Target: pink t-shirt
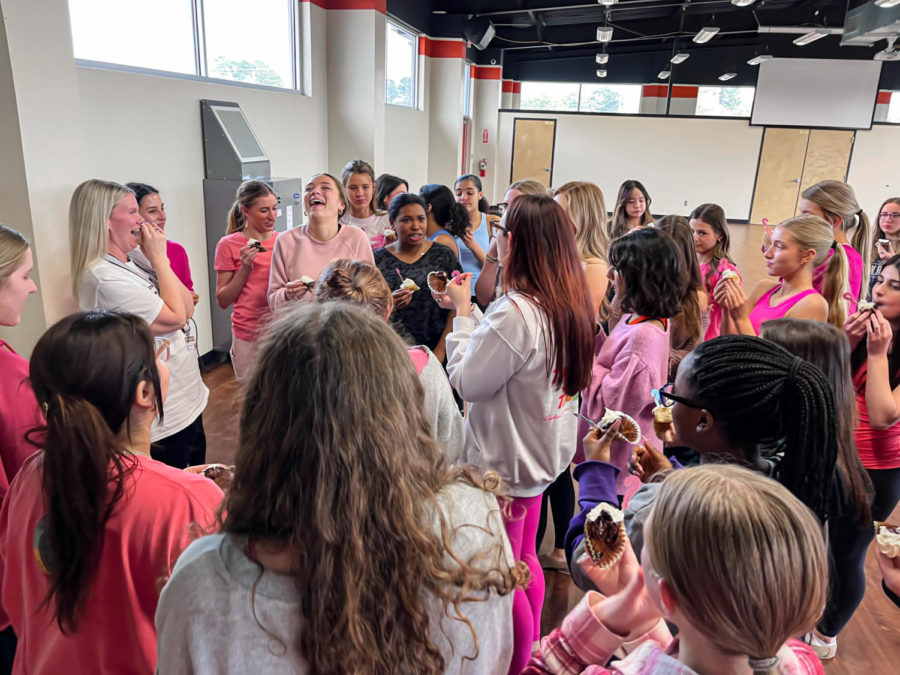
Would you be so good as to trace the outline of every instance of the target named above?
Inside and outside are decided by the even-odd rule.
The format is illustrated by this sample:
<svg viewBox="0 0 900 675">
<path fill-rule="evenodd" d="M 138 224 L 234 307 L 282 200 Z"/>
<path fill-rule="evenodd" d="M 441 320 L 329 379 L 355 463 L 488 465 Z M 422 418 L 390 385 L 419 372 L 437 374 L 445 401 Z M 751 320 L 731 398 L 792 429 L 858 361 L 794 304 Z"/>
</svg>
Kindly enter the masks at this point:
<svg viewBox="0 0 900 675">
<path fill-rule="evenodd" d="M 339 229 L 337 234 L 328 241 L 324 242 L 315 239 L 308 233 L 308 226 L 301 226 L 283 233 L 276 242 L 274 249 L 268 287 L 268 303 L 273 310 L 289 302 L 285 297 L 285 286 L 288 282 L 298 280 L 305 275 L 315 280 L 326 266 L 333 260 L 343 258 L 363 261 L 374 265 L 373 252 L 366 234 L 359 228 L 343 225 Z M 314 297 L 312 292 L 307 292 L 298 301 L 311 301 Z"/>
<path fill-rule="evenodd" d="M 848 273 L 848 279 L 850 291 L 854 298 L 859 298 L 862 286 L 863 266 L 862 256 L 849 244 L 842 244 L 845 251 L 849 266 Z M 820 293 L 824 293 L 825 273 L 828 265 L 834 253 L 832 249 L 828 254 L 827 260 L 814 270 L 813 281 L 813 288 Z M 848 302 L 848 316 L 857 311 L 857 301 Z"/>
<path fill-rule="evenodd" d="M 716 302 L 714 298 L 713 291 L 726 270 L 731 270 L 739 274 L 737 268 L 734 264 L 724 258 L 720 260 L 716 270 L 707 278 L 711 268 L 711 263 L 700 263 L 700 270 L 701 278 L 704 282 L 704 287 L 708 294 L 709 298 L 709 325 L 703 340 L 709 340 L 720 335 L 723 312 L 721 307 Z"/>
<path fill-rule="evenodd" d="M 749 315 L 749 319 L 756 333 L 759 334 L 760 328 L 763 323 L 771 320 L 785 317 L 788 312 L 800 301 L 810 295 L 818 292 L 813 289 L 808 289 L 792 296 L 773 306 L 770 305 L 770 300 L 772 295 L 781 288 L 781 284 L 778 284 L 761 296 L 757 301 L 753 309 Z"/>
<path fill-rule="evenodd" d="M 264 326 L 270 314 L 267 295 L 271 263 L 278 232 L 273 232 L 273 237 L 260 244 L 267 250 L 258 252 L 254 258 L 251 271 L 234 304 L 232 315 L 232 331 L 237 338 L 247 341 L 255 341 L 260 331 Z M 245 234 L 239 231 L 225 236 L 217 243 L 214 265 L 216 271 L 236 271 L 241 267 L 240 251 L 249 241 Z"/>
<path fill-rule="evenodd" d="M 193 293 L 194 289 L 190 269 L 189 260 L 186 252 L 183 246 L 171 240 L 167 240 L 167 256 L 169 260 L 171 268 L 178 279 Z"/>
<path fill-rule="evenodd" d="M 54 618 L 54 601 L 44 604 L 50 580 L 36 559 L 43 542 L 37 526 L 47 513 L 42 485 L 43 451 L 25 462 L 0 510 L 0 599 L 19 641 L 12 673 L 63 673 L 67 672 L 153 674 L 157 663 L 154 618 L 160 591 L 178 556 L 192 540 L 191 523 L 210 529 L 223 494 L 211 479 L 177 470 L 142 455 L 130 455 L 136 463 L 133 473 L 126 479 L 125 492 L 106 525 L 104 545 L 83 614 L 74 635 L 64 636 Z"/>
<path fill-rule="evenodd" d="M 35 447 L 25 440 L 25 434 L 28 430 L 44 423 L 32 389 L 27 380 L 29 373 L 29 364 L 6 343 L 0 339 L 0 463 L 0 501 L 4 498 L 14 477 L 26 459 L 35 452 Z"/>
</svg>

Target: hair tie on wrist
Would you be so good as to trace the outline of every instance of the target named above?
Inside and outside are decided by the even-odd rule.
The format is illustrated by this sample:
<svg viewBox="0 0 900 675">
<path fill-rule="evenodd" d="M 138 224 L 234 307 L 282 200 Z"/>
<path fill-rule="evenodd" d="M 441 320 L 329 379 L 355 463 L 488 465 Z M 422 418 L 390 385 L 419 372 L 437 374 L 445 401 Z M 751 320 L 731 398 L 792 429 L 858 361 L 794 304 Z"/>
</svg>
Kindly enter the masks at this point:
<svg viewBox="0 0 900 675">
<path fill-rule="evenodd" d="M 762 658 L 756 658 L 752 657 L 748 658 L 748 663 L 751 669 L 755 671 L 769 671 L 774 669 L 779 665 L 780 658 L 777 656 Z"/>
<path fill-rule="evenodd" d="M 796 375 L 799 370 L 800 366 L 805 362 L 800 356 L 795 356 L 787 375 L 787 379 L 793 379 Z"/>
</svg>

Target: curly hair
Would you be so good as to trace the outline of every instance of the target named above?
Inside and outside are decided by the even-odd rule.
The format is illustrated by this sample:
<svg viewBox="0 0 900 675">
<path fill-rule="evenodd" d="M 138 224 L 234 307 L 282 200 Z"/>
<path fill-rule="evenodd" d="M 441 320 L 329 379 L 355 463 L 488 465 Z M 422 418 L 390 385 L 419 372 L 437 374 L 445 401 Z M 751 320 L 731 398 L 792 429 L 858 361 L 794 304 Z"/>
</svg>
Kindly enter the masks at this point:
<svg viewBox="0 0 900 675">
<path fill-rule="evenodd" d="M 318 302 L 333 300 L 347 300 L 363 306 L 371 307 L 382 319 L 388 319 L 393 308 L 393 300 L 390 288 L 379 270 L 374 266 L 364 261 L 341 258 L 333 261 L 324 268 L 318 279 L 315 290 L 315 297 Z"/>
<path fill-rule="evenodd" d="M 461 481 L 496 490 L 499 483 L 495 475 L 480 479 L 465 469 L 448 467 L 423 410 L 423 391 L 402 341 L 370 309 L 345 302 L 328 302 L 300 307 L 276 320 L 264 340 L 260 361 L 247 390 L 242 413 L 234 482 L 222 508 L 224 532 L 264 540 L 297 551 L 295 579 L 300 598 L 300 635 L 292 642 L 313 673 L 441 673 L 445 659 L 429 634 L 438 619 L 429 598 L 436 598 L 445 615 L 466 622 L 478 642 L 471 623 L 465 618 L 463 603 L 484 600 L 492 593 L 508 594 L 527 579 L 520 564 L 512 565 L 497 534 L 475 525 L 491 545 L 465 559 L 452 548 L 457 531 L 442 508 L 450 486 Z"/>
<path fill-rule="evenodd" d="M 609 251 L 609 263 L 623 278 L 625 286 L 621 303 L 623 310 L 656 319 L 674 317 L 682 311 L 682 300 L 688 280 L 681 254 L 675 241 L 666 233 L 653 228 L 648 228 L 631 232 L 613 241 Z"/>
</svg>

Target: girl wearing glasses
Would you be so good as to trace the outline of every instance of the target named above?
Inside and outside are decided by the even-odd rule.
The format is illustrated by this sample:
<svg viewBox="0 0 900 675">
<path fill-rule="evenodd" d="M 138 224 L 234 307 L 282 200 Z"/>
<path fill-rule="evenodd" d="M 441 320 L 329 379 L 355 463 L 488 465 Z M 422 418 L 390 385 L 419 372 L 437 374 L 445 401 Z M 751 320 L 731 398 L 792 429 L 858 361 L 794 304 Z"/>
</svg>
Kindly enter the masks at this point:
<svg viewBox="0 0 900 675">
<path fill-rule="evenodd" d="M 459 247 L 456 239 L 464 236 L 469 223 L 468 214 L 463 205 L 456 201 L 454 195 L 447 186 L 435 183 L 423 185 L 419 194 L 427 206 L 427 234 L 428 240 L 441 244 L 451 249 L 459 259 Z"/>
<path fill-rule="evenodd" d="M 736 279 L 728 279 L 717 284 L 713 291 L 715 300 L 725 311 L 722 327 L 722 334 L 758 335 L 761 325 L 766 321 L 784 317 L 825 321 L 837 326 L 843 326 L 847 302 L 843 296 L 847 287 L 847 259 L 844 247 L 837 243 L 831 224 L 816 216 L 805 215 L 788 219 L 774 229 L 768 247 L 765 251 L 766 271 L 770 278 L 759 282 L 748 298 Z M 823 295 L 814 289 L 813 271 L 820 263 L 826 266 L 826 282 Z"/>
<path fill-rule="evenodd" d="M 633 230 L 645 227 L 653 223 L 653 217 L 650 211 L 651 199 L 646 189 L 639 181 L 631 179 L 626 181 L 620 186 L 612 219 L 609 224 L 609 234 L 610 240 L 616 239 Z"/>
<path fill-rule="evenodd" d="M 872 290 L 887 260 L 900 252 L 900 197 L 893 197 L 886 200 L 881 206 L 877 214 L 878 218 L 874 231 L 871 255 L 872 263 L 871 275 L 868 287 L 868 297 L 871 297 Z"/>
<path fill-rule="evenodd" d="M 170 383 L 168 367 L 154 356 L 154 340 L 145 322 L 137 316 L 107 311 L 74 314 L 53 325 L 40 339 L 33 352 L 29 374 L 35 395 L 45 412 L 46 424 L 29 437 L 40 451 L 24 463 L 0 510 L 0 601 L 19 640 L 15 663 L 15 672 L 64 672 L 75 664 L 85 672 L 114 672 L 155 673 L 157 665 L 155 615 L 161 583 L 192 538 L 192 528 L 212 527 L 223 494 L 213 481 L 165 465 L 150 458 L 152 424 L 162 415 Z"/>
<path fill-rule="evenodd" d="M 861 255 L 871 250 L 871 232 L 867 216 L 858 203 L 853 188 L 845 182 L 836 180 L 826 180 L 809 187 L 802 193 L 799 208 L 801 214 L 817 216 L 824 219 L 832 226 L 834 239 L 844 251 L 847 261 L 847 280 L 849 293 L 855 300 L 851 301 L 842 298 L 844 310 L 839 321 L 829 321 L 837 327 L 842 327 L 844 317 L 856 311 L 856 301 L 865 297 L 862 293 L 863 280 L 868 278 L 870 262 Z M 824 295 L 830 280 L 828 276 L 828 263 L 832 255 L 827 260 L 818 262 L 813 275 L 813 287 Z"/>
<path fill-rule="evenodd" d="M 470 275 L 463 274 L 447 286 L 447 294 L 438 300 L 456 311 L 452 332 L 447 337 L 448 375 L 459 395 L 469 404 L 463 460 L 498 471 L 513 499 L 504 517 L 515 559 L 523 560 L 531 569 L 531 582 L 526 590 L 517 590 L 513 608 L 515 651 L 509 673 L 520 673 L 530 655 L 533 641 L 540 636 L 540 618 L 544 592 L 543 574 L 536 556 L 535 543 L 542 493 L 568 467 L 576 448 L 575 396 L 588 385 L 594 330 L 593 313 L 569 218 L 548 195 L 518 197 L 504 216 L 505 231 L 498 236 L 498 256 L 503 264 L 501 282 L 505 293 L 491 304 L 483 319 L 470 302 Z"/>
</svg>

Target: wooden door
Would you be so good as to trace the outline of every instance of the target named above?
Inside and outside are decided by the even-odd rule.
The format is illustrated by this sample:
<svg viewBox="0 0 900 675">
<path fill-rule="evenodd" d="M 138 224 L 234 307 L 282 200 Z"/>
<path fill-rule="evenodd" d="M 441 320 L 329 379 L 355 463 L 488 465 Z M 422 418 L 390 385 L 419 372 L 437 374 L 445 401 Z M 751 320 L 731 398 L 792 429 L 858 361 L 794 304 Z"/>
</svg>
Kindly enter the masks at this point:
<svg viewBox="0 0 900 675">
<path fill-rule="evenodd" d="M 514 123 L 514 135 L 512 152 L 511 183 L 525 179 L 535 179 L 548 188 L 552 185 L 552 174 L 555 140 L 556 120 L 542 119 L 531 119 L 515 118 Z"/>
<path fill-rule="evenodd" d="M 760 156 L 751 212 L 750 223 L 761 223 L 765 217 L 769 223 L 776 224 L 794 215 L 797 205 L 810 131 L 806 129 L 766 128 Z"/>
<path fill-rule="evenodd" d="M 846 180 L 847 173 L 855 135 L 855 131 L 849 130 L 836 130 L 814 129 L 810 133 L 800 186 L 800 194 L 809 187 L 824 180 Z M 798 206 L 800 197 L 798 194 Z"/>
</svg>

